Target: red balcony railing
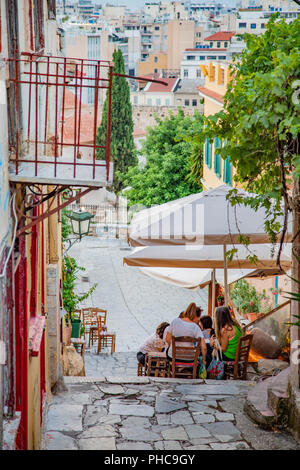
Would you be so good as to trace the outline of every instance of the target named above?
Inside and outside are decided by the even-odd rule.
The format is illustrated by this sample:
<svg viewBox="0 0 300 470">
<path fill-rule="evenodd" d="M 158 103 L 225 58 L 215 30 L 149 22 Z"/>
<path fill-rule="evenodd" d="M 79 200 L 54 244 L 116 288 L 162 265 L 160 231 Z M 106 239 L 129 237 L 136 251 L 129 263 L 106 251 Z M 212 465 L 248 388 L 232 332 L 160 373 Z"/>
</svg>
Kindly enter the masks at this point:
<svg viewBox="0 0 300 470">
<path fill-rule="evenodd" d="M 11 147 L 11 179 L 15 181 L 36 182 L 43 184 L 52 184 L 55 178 L 55 184 L 71 184 L 81 186 L 101 186 L 112 180 L 110 160 L 111 116 L 111 104 L 113 64 L 106 61 L 48 56 L 22 52 L 20 58 L 8 59 L 10 63 L 10 79 L 14 106 L 10 108 L 10 113 L 19 113 L 21 118 L 12 120 L 16 128 L 9 131 L 15 135 L 14 143 Z M 104 145 L 97 145 L 97 131 L 99 123 L 100 94 L 103 100 L 103 88 L 109 94 L 106 136 Z M 98 149 L 102 149 L 102 160 L 96 159 Z"/>
</svg>

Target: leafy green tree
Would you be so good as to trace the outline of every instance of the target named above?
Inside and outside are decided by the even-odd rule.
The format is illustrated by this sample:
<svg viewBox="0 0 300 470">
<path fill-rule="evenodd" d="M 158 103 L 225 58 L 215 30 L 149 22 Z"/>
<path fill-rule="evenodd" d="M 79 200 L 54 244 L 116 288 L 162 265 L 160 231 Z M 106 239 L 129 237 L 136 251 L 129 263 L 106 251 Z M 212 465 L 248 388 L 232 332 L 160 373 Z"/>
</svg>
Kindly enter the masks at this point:
<svg viewBox="0 0 300 470">
<path fill-rule="evenodd" d="M 123 77 L 113 76 L 112 91 L 111 118 L 111 160 L 114 164 L 114 174 L 113 189 L 117 194 L 123 187 L 122 178 L 127 174 L 128 168 L 137 164 L 136 148 L 134 144 L 133 133 L 132 109 L 130 101 L 130 91 L 126 78 Z M 107 133 L 108 103 L 108 94 L 107 94 L 102 113 L 102 120 L 97 132 L 97 145 L 101 145 L 105 146 Z M 114 66 L 113 71 L 116 73 L 125 74 L 125 69 L 123 56 L 121 50 L 116 50 L 113 54 L 113 60 Z M 97 149 L 96 156 L 97 159 L 105 159 L 105 149 Z"/>
<path fill-rule="evenodd" d="M 79 278 L 79 274 L 81 271 L 85 271 L 85 268 L 78 266 L 75 259 L 71 257 L 65 256 L 63 260 L 62 273 L 62 292 L 63 306 L 67 313 L 66 318 L 67 323 L 72 320 L 74 312 L 79 306 L 79 304 L 85 300 L 93 293 L 97 286 L 97 283 L 92 286 L 87 292 L 80 295 L 75 292 L 76 288 L 76 282 Z"/>
<path fill-rule="evenodd" d="M 225 94 L 223 110 L 205 121 L 205 132 L 200 131 L 198 137 L 199 142 L 203 142 L 206 137 L 212 140 L 214 136 L 223 140 L 223 148 L 218 151 L 223 158 L 229 157 L 235 169 L 234 180 L 257 195 L 244 200 L 237 196 L 235 188 L 230 197 L 231 204 L 240 203 L 248 204 L 255 208 L 262 207 L 266 208 L 265 230 L 270 236 L 271 241 L 276 241 L 281 230 L 281 244 L 287 231 L 287 217 L 292 212 L 293 228 L 292 281 L 292 292 L 297 296 L 300 291 L 300 264 L 297 258 L 300 253 L 300 123 L 299 115 L 300 105 L 299 93 L 300 87 L 300 17 L 288 24 L 275 14 L 266 25 L 266 32 L 262 35 L 244 35 L 247 48 L 232 65 L 233 80 L 229 85 Z M 291 319 L 300 317 L 300 304 L 294 296 L 291 301 Z M 299 324 L 292 324 L 290 332 L 291 343 L 299 337 Z M 284 215 L 283 226 L 278 221 L 278 214 Z M 248 244 L 250 240 L 242 236 L 240 242 Z M 280 264 L 280 250 L 276 261 Z M 300 378 L 294 378 L 300 386 Z"/>
<path fill-rule="evenodd" d="M 170 115 L 163 119 L 156 118 L 156 126 L 147 129 L 148 133 L 141 150 L 141 154 L 147 159 L 144 168 L 136 167 L 130 168 L 123 184 L 132 188 L 126 191 L 129 206 L 136 204 L 142 204 L 148 207 L 154 204 L 161 204 L 179 198 L 183 197 L 200 190 L 201 182 L 196 183 L 194 178 L 188 178 L 193 160 L 196 152 L 202 152 L 202 148 L 198 144 L 193 142 L 193 136 L 202 125 L 203 116 L 196 112 L 193 117 L 189 116 L 185 116 L 183 110 L 179 109 L 177 114 L 168 113 Z M 201 168 L 197 170 L 201 173 Z"/>
<path fill-rule="evenodd" d="M 275 241 L 282 228 L 278 221 L 278 216 L 293 210 L 297 204 L 289 190 L 293 183 L 294 189 L 299 184 L 292 180 L 300 176 L 300 141 L 299 137 L 300 123 L 299 115 L 300 103 L 299 95 L 300 81 L 300 17 L 288 24 L 282 19 L 278 19 L 278 15 L 273 15 L 266 26 L 266 32 L 262 35 L 245 34 L 246 49 L 231 66 L 233 80 L 229 83 L 224 99 L 224 108 L 218 113 L 205 119 L 205 126 L 198 136 L 198 141 L 203 143 L 207 137 L 211 142 L 214 137 L 219 137 L 224 144 L 218 153 L 224 158 L 229 157 L 235 169 L 234 180 L 242 185 L 247 190 L 256 194 L 256 196 L 243 200 L 235 194 L 236 190 L 232 190 L 231 203 L 243 202 L 255 208 L 264 207 L 266 211 L 265 230 L 270 236 L 270 241 Z M 286 217 L 283 229 L 286 229 Z"/>
</svg>

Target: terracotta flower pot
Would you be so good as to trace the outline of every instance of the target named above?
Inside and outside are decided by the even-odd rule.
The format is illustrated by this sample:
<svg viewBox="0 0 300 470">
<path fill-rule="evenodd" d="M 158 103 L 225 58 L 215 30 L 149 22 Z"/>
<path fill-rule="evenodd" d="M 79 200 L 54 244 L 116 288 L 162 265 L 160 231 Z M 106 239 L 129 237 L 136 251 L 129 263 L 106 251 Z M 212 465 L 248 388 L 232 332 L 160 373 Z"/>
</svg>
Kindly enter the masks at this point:
<svg viewBox="0 0 300 470">
<path fill-rule="evenodd" d="M 247 313 L 247 317 L 250 322 L 254 321 L 258 318 L 259 314 L 255 312 L 251 312 L 253 313 Z"/>
</svg>

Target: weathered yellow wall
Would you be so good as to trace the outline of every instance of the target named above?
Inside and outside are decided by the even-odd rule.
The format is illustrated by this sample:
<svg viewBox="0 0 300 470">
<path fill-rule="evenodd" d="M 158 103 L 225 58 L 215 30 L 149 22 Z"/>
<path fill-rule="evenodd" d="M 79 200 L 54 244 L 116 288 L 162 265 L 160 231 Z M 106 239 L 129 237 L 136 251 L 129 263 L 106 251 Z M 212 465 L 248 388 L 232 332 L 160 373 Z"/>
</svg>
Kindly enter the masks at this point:
<svg viewBox="0 0 300 470">
<path fill-rule="evenodd" d="M 40 437 L 40 409 L 41 405 L 40 398 L 40 357 L 31 357 L 28 351 L 28 448 L 29 450 L 38 448 Z M 26 246 L 27 268 L 27 308 L 28 330 L 29 332 L 30 316 L 31 318 L 30 305 L 31 279 L 31 265 L 32 263 L 30 250 L 31 244 L 31 236 L 28 236 Z M 41 303 L 39 296 L 41 291 L 38 288 L 37 293 L 37 306 Z M 40 275 L 37 282 L 40 283 Z M 41 266 L 39 266 L 39 271 L 40 273 Z"/>
<path fill-rule="evenodd" d="M 222 109 L 222 105 L 220 104 L 218 104 L 210 99 L 206 98 L 204 98 L 204 115 L 206 116 L 213 115 L 220 111 Z"/>
<path fill-rule="evenodd" d="M 28 368 L 28 450 L 34 449 L 38 449 L 41 437 L 40 414 L 41 407 L 40 392 L 40 356 L 36 357 L 29 357 Z"/>
<path fill-rule="evenodd" d="M 208 74 L 205 78 L 205 88 L 212 91 L 217 93 L 223 97 L 226 92 L 227 85 L 231 78 L 230 76 L 228 64 L 222 64 L 219 62 L 212 62 L 205 66 Z M 223 184 L 223 173 L 224 161 L 225 160 L 221 159 L 221 173 L 219 179 L 214 170 L 214 154 L 215 150 L 213 141 L 212 145 L 212 149 L 211 168 L 208 168 L 205 162 L 205 154 L 203 158 L 204 159 L 203 170 L 203 178 L 206 184 L 210 188 L 214 188 Z M 207 116 L 213 115 L 217 113 L 222 110 L 223 106 L 222 104 L 208 97 L 204 99 L 204 115 Z M 220 67 L 224 67 L 224 82 L 225 83 L 221 84 L 219 79 L 220 75 L 219 76 Z M 211 72 L 213 65 L 215 68 L 214 80 L 211 80 L 212 76 Z M 233 187 L 235 184 L 233 181 Z M 233 171 L 234 174 L 234 168 Z"/>
</svg>

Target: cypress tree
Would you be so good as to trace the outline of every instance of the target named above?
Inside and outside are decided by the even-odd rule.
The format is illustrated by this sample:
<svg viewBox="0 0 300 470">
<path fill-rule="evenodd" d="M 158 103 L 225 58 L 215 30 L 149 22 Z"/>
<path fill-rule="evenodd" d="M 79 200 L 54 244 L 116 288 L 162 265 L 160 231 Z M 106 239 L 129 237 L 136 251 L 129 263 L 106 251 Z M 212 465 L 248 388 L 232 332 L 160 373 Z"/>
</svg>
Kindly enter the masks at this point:
<svg viewBox="0 0 300 470">
<path fill-rule="evenodd" d="M 130 101 L 130 91 L 126 78 L 113 76 L 112 93 L 111 116 L 111 160 L 114 164 L 114 176 L 112 189 L 117 193 L 123 188 L 122 180 L 127 173 L 129 167 L 137 165 L 136 149 L 134 144 L 133 133 L 132 109 Z M 97 132 L 97 145 L 105 145 L 106 141 L 108 110 L 108 94 L 107 94 L 102 113 L 102 120 Z M 116 50 L 113 54 L 114 72 L 124 74 L 125 72 L 124 60 L 121 50 Z M 96 156 L 97 159 L 105 159 L 105 149 L 97 149 Z"/>
</svg>

